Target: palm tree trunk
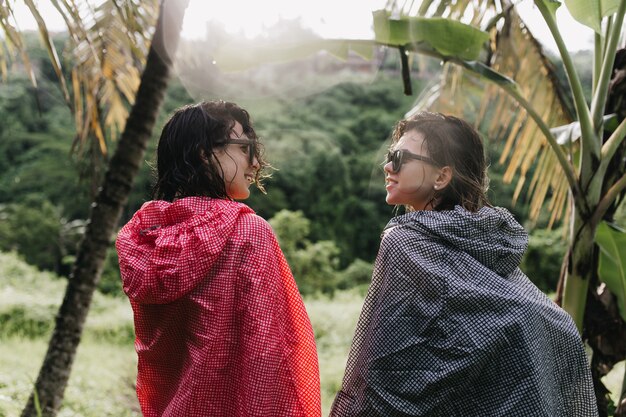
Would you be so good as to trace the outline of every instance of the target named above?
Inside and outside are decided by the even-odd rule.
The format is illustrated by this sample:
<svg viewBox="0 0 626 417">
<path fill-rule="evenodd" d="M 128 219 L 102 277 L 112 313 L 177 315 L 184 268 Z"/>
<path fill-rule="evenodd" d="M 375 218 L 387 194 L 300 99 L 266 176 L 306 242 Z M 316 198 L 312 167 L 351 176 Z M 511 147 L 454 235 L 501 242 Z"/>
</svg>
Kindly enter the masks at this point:
<svg viewBox="0 0 626 417">
<path fill-rule="evenodd" d="M 116 150 L 110 161 L 105 179 L 92 207 L 86 233 L 80 245 L 78 253 L 62 304 L 56 317 L 55 327 L 33 391 L 21 415 L 25 417 L 37 416 L 39 406 L 43 416 L 55 416 L 60 408 L 93 294 L 101 273 L 105 256 L 140 165 L 168 85 L 172 64 L 172 58 L 177 46 L 185 10 L 189 0 L 164 0 L 161 4 L 160 14 L 135 102 Z"/>
</svg>

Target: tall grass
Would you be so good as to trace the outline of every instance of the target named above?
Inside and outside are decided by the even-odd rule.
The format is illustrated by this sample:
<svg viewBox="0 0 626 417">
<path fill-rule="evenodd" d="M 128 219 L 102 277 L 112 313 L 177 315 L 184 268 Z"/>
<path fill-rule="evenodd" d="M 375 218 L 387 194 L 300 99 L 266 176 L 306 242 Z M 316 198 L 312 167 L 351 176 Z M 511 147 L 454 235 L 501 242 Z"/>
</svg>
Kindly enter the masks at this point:
<svg viewBox="0 0 626 417">
<path fill-rule="evenodd" d="M 124 346 L 87 340 L 80 345 L 59 417 L 94 417 L 98 416 L 123 417 L 140 417 L 140 413 L 133 386 L 136 366 L 135 354 L 132 345 Z M 18 417 L 27 400 L 47 347 L 47 339 L 33 339 L 18 337 L 2 338 L 0 345 L 0 417 Z"/>
<path fill-rule="evenodd" d="M 320 365 L 320 375 L 322 390 L 322 401 L 323 415 L 328 415 L 335 395 L 340 387 L 351 341 L 363 300 L 364 292 L 361 288 L 347 291 L 337 292 L 333 298 L 323 297 L 305 299 L 307 310 L 311 319 L 315 335 Z"/>
<path fill-rule="evenodd" d="M 41 272 L 23 262 L 14 254 L 0 253 L 0 417 L 18 416 L 26 402 L 46 350 L 55 315 L 62 298 L 66 281 L 46 272 Z M 63 405 L 58 416 L 111 416 L 128 417 L 140 415 L 134 389 L 136 358 L 133 348 L 134 336 L 130 306 L 126 300 L 107 297 L 95 294 L 92 311 L 87 321 L 83 341 L 79 347 Z"/>
</svg>

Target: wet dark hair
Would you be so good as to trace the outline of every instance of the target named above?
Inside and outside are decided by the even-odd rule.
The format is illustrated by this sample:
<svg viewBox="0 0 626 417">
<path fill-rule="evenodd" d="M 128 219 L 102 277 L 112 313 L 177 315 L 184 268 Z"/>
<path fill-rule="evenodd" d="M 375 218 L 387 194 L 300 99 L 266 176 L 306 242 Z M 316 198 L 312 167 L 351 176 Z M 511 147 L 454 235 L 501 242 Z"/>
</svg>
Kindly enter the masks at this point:
<svg viewBox="0 0 626 417">
<path fill-rule="evenodd" d="M 460 205 L 469 211 L 474 212 L 485 206 L 491 206 L 486 195 L 488 183 L 486 172 L 487 166 L 484 153 L 483 143 L 478 133 L 471 125 L 459 118 L 438 113 L 419 112 L 397 123 L 392 134 L 392 146 L 397 142 L 405 132 L 414 130 L 424 134 L 424 142 L 429 156 L 441 167 L 448 166 L 453 170 L 452 178 L 449 184 L 441 190 L 435 190 L 432 202 L 434 210 L 448 210 L 453 209 L 455 205 Z"/>
<path fill-rule="evenodd" d="M 222 101 L 210 101 L 187 106 L 177 109 L 164 126 L 159 140 L 157 152 L 157 179 L 152 191 L 152 198 L 170 201 L 179 198 L 194 196 L 205 196 L 223 199 L 228 199 L 222 168 L 217 160 L 211 157 L 216 149 L 224 148 L 236 121 L 240 123 L 246 136 L 255 142 L 255 154 L 260 168 L 256 173 L 255 184 L 263 192 L 265 191 L 261 182 L 264 176 L 261 171 L 269 165 L 263 158 L 263 148 L 253 128 L 249 113 L 234 103 Z"/>
</svg>

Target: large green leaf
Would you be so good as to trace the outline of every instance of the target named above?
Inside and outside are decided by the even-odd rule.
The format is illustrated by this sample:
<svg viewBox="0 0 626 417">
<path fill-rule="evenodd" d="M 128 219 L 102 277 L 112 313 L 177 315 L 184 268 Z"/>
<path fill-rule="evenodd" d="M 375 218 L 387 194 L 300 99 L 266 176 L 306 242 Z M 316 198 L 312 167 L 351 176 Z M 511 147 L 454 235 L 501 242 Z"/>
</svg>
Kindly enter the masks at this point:
<svg viewBox="0 0 626 417">
<path fill-rule="evenodd" d="M 598 226 L 596 241 L 600 249 L 599 271 L 598 271 L 599 277 L 606 285 L 609 290 L 616 296 L 619 309 L 622 319 L 626 320 L 626 232 L 612 228 L 607 223 L 603 222 Z"/>
<path fill-rule="evenodd" d="M 558 0 L 535 0 L 535 3 L 541 3 L 545 5 L 553 16 L 556 17 L 556 10 L 561 6 L 561 2 Z"/>
<path fill-rule="evenodd" d="M 515 81 L 509 77 L 495 70 L 479 61 L 471 60 L 466 60 L 460 57 L 447 55 L 443 54 L 435 49 L 431 46 L 424 43 L 420 43 L 418 44 L 411 44 L 406 47 L 406 51 L 429 56 L 448 62 L 454 63 L 463 67 L 474 74 L 481 76 L 488 81 L 492 82 L 504 88 L 518 90 L 518 87 Z"/>
<path fill-rule="evenodd" d="M 601 24 L 602 18 L 613 14 L 617 11 L 620 1 L 621 0 L 564 0 L 567 7 L 572 17 L 582 24 L 591 28 L 596 32 L 600 34 L 602 33 L 602 29 Z"/>
<path fill-rule="evenodd" d="M 373 11 L 375 37 L 376 41 L 383 44 L 394 46 L 401 46 L 425 43 L 444 56 L 453 56 L 463 60 L 472 61 L 478 58 L 485 42 L 489 41 L 489 34 L 477 28 L 450 19 L 403 16 L 396 18 L 392 18 L 389 12 L 384 10 Z"/>
</svg>

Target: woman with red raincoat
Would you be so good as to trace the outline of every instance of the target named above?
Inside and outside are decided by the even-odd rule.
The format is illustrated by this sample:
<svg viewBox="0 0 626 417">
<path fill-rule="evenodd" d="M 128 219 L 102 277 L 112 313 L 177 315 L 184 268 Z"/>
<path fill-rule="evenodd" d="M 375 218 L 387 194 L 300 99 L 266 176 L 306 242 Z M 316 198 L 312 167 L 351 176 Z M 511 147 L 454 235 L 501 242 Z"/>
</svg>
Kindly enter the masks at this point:
<svg viewBox="0 0 626 417">
<path fill-rule="evenodd" d="M 268 223 L 243 204 L 235 201 L 247 198 L 252 182 L 262 189 L 262 169 L 268 165 L 262 158 L 261 147 L 247 111 L 232 103 L 216 100 L 178 109 L 163 128 L 157 151 L 157 180 L 153 194 L 154 200 L 146 203 L 121 230 L 116 241 L 124 290 L 133 307 L 138 360 L 137 393 L 143 416 L 227 417 L 248 416 L 321 416 L 318 361 L 311 324 L 287 262 Z"/>
</svg>

